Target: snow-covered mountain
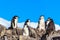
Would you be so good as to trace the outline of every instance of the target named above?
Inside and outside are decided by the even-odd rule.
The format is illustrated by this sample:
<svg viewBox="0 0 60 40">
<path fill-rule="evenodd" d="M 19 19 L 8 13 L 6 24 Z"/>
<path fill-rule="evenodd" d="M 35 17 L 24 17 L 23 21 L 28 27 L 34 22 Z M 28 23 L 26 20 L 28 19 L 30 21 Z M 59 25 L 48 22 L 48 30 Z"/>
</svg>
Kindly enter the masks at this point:
<svg viewBox="0 0 60 40">
<path fill-rule="evenodd" d="M 6 28 L 10 27 L 10 25 L 11 21 L 6 20 L 2 18 L 0 18 L 0 24 L 5 26 Z M 36 28 L 38 23 L 36 22 L 31 22 L 30 25 L 31 27 Z M 18 27 L 23 28 L 24 22 L 20 22 L 22 23 L 18 23 Z M 56 24 L 55 23 L 56 30 L 60 30 L 60 25 Z"/>
</svg>

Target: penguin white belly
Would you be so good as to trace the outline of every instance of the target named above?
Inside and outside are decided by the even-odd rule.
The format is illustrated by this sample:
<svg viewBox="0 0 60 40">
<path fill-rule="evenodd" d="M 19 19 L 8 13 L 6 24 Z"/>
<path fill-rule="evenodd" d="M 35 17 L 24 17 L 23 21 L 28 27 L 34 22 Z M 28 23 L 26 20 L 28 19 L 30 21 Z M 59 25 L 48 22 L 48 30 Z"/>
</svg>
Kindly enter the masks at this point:
<svg viewBox="0 0 60 40">
<path fill-rule="evenodd" d="M 25 36 L 29 36 L 29 31 L 27 27 L 24 27 L 24 30 L 23 35 Z"/>
<path fill-rule="evenodd" d="M 45 23 L 41 21 L 40 26 L 40 30 L 43 30 L 41 29 L 45 30 Z"/>
<path fill-rule="evenodd" d="M 47 25 L 48 25 L 50 21 L 47 21 Z"/>
<path fill-rule="evenodd" d="M 17 19 L 15 19 L 15 24 L 14 28 L 18 27 L 17 26 Z"/>
<path fill-rule="evenodd" d="M 45 27 L 41 26 L 40 27 L 39 29 L 41 30 L 45 30 Z"/>
</svg>

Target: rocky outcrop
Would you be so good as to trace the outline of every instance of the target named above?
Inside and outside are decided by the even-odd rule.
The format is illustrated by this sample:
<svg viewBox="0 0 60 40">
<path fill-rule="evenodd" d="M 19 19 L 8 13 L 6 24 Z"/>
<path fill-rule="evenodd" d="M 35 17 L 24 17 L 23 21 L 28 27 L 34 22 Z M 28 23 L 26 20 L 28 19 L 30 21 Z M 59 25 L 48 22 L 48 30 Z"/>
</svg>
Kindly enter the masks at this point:
<svg viewBox="0 0 60 40">
<path fill-rule="evenodd" d="M 6 29 L 5 26 L 1 25 L 0 26 L 0 37 L 2 37 L 5 33 Z"/>
<path fill-rule="evenodd" d="M 42 31 L 44 30 L 41 31 L 36 30 L 38 29 L 30 28 L 31 29 L 31 33 L 30 36 L 23 36 L 23 29 L 22 28 L 18 28 L 18 27 L 14 29 L 6 29 L 5 26 L 1 25 L 0 26 L 0 40 L 48 40 L 55 39 L 59 39 L 60 40 L 60 30 L 56 31 L 52 31 L 49 35 L 50 36 L 46 35 L 46 31 Z"/>
<path fill-rule="evenodd" d="M 28 36 L 24 36 L 20 35 L 19 38 L 19 40 L 36 40 L 38 39 L 34 38 Z"/>
<path fill-rule="evenodd" d="M 50 36 L 46 36 L 47 40 L 53 40 L 54 37 L 55 39 L 56 40 L 60 40 L 60 33 L 56 31 L 52 32 L 48 35 Z"/>
</svg>

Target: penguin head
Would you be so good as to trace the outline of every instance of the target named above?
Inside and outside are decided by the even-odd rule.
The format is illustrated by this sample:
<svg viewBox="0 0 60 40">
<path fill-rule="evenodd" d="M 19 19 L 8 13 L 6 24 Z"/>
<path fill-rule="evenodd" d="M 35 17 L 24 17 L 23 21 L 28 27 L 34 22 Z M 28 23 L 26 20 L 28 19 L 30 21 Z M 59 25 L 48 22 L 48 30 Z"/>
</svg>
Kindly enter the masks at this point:
<svg viewBox="0 0 60 40">
<path fill-rule="evenodd" d="M 25 25 L 29 25 L 28 26 L 30 25 L 30 20 L 28 18 L 25 23 Z"/>
<path fill-rule="evenodd" d="M 44 15 L 40 16 L 38 23 L 43 22 L 44 22 L 44 16 L 42 16 Z"/>
<path fill-rule="evenodd" d="M 12 20 L 17 22 L 19 17 L 18 16 L 14 16 Z"/>
<path fill-rule="evenodd" d="M 18 16 L 14 16 L 13 19 L 18 19 Z"/>
<path fill-rule="evenodd" d="M 39 23 L 41 19 L 43 21 L 44 20 L 44 16 L 42 14 L 39 19 Z"/>
<path fill-rule="evenodd" d="M 41 17 L 40 15 L 40 20 L 45 18 L 44 17 L 43 14 Z"/>
<path fill-rule="evenodd" d="M 48 25 L 49 23 L 53 21 L 50 17 L 49 17 L 46 24 Z"/>
</svg>

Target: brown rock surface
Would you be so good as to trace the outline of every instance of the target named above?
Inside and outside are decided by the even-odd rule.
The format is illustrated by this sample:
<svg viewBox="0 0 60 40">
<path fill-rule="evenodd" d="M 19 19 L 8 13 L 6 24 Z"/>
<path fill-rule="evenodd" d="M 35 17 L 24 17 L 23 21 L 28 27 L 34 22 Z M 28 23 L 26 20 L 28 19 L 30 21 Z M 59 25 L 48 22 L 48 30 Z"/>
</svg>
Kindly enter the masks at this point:
<svg viewBox="0 0 60 40">
<path fill-rule="evenodd" d="M 5 34 L 5 30 L 6 30 L 5 26 L 1 25 L 0 26 L 0 37 L 4 35 Z"/>
<path fill-rule="evenodd" d="M 53 31 L 51 33 L 49 33 L 49 36 L 46 35 L 44 35 L 46 32 L 42 30 L 42 31 L 39 31 L 37 29 L 34 29 L 34 28 L 30 28 L 31 31 L 31 35 L 30 36 L 23 36 L 22 34 L 23 34 L 23 29 L 22 28 L 18 28 L 18 27 L 16 29 L 6 29 L 5 26 L 2 25 L 0 25 L 0 40 L 42 40 L 42 39 L 45 40 L 46 39 L 46 40 L 51 40 L 52 38 L 55 38 L 56 39 L 56 38 L 60 38 L 60 30 L 57 31 Z M 41 39 L 41 38 L 43 38 Z M 45 37 L 46 37 L 46 38 Z M 45 38 L 45 39 L 44 38 Z M 59 40 L 60 40 L 60 39 Z"/>
</svg>

